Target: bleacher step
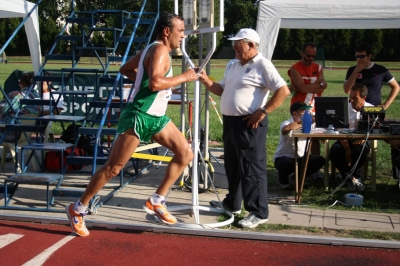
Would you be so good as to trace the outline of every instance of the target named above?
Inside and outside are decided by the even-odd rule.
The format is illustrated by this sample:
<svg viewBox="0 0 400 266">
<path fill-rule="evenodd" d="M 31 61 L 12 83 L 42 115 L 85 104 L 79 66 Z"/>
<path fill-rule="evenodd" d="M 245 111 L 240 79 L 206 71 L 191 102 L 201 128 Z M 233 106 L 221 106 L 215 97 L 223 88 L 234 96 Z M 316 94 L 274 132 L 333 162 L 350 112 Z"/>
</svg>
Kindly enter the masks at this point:
<svg viewBox="0 0 400 266">
<path fill-rule="evenodd" d="M 93 157 L 87 156 L 67 156 L 66 159 L 67 164 L 72 164 L 72 165 L 76 164 L 80 164 L 89 165 L 93 164 Z M 104 164 L 107 161 L 108 157 L 97 157 L 96 159 L 96 163 L 100 164 Z"/>
<path fill-rule="evenodd" d="M 80 198 L 83 194 L 85 190 L 86 189 L 78 188 L 56 188 L 52 190 L 52 196 L 57 197 L 75 197 Z"/>
</svg>

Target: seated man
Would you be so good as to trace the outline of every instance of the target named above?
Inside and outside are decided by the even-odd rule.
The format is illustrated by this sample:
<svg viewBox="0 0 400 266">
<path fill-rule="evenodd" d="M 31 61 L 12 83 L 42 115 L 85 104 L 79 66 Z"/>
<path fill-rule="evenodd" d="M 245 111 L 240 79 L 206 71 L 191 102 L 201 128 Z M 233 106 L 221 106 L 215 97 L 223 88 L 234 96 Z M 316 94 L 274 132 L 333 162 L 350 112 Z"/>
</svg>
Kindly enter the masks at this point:
<svg viewBox="0 0 400 266">
<path fill-rule="evenodd" d="M 361 169 L 370 150 L 369 144 L 362 140 L 339 140 L 334 143 L 330 149 L 329 155 L 332 162 L 339 171 L 342 177 L 345 178 L 349 173 L 351 176 L 348 180 L 349 184 L 352 184 L 353 188 L 359 190 L 364 190 L 364 186 L 361 182 Z M 349 128 L 353 129 L 357 128 L 357 124 L 360 117 L 360 111 L 365 106 L 373 106 L 373 105 L 365 101 L 367 96 L 368 91 L 366 86 L 357 82 L 351 87 L 349 99 Z M 354 171 L 350 171 L 354 168 Z M 365 143 L 365 147 L 363 147 Z"/>
<path fill-rule="evenodd" d="M 19 110 L 18 115 L 35 114 L 39 114 L 40 110 L 38 106 L 34 105 L 26 105 L 20 106 L 19 99 L 26 97 L 27 98 L 39 98 L 39 94 L 35 91 L 31 91 L 27 96 L 28 89 L 31 85 L 34 72 L 26 72 L 21 76 L 19 84 L 19 90 L 13 91 L 7 94 L 8 102 L 4 99 L 0 101 L 0 124 L 9 124 L 12 122 L 15 115 L 14 111 Z M 7 136 L 2 136 L 4 132 L 3 130 L 0 134 L 0 138 L 3 138 L 3 140 L 14 139 L 14 132 L 6 132 Z M 12 161 L 13 157 L 10 152 L 7 152 L 7 161 Z"/>
<path fill-rule="evenodd" d="M 12 121 L 15 114 L 14 111 L 20 109 L 18 115 L 33 114 L 39 114 L 39 106 L 33 105 L 26 105 L 20 106 L 19 99 L 26 98 L 36 99 L 39 98 L 39 94 L 33 90 L 28 95 L 28 89 L 31 85 L 33 76 L 33 72 L 28 72 L 23 74 L 20 80 L 19 86 L 19 90 L 14 91 L 10 92 L 7 96 L 11 104 L 11 107 L 5 99 L 1 100 L 0 103 L 1 108 L 0 123 L 8 124 Z"/>
<path fill-rule="evenodd" d="M 295 171 L 295 154 L 294 139 L 292 136 L 292 130 L 297 130 L 301 128 L 302 124 L 302 117 L 304 114 L 306 109 L 312 108 L 312 106 L 308 106 L 303 102 L 295 102 L 290 106 L 290 111 L 292 118 L 281 123 L 280 128 L 280 138 L 278 146 L 274 156 L 274 161 L 275 167 L 278 171 L 279 181 L 281 189 L 289 189 L 289 183 L 288 176 Z M 325 160 L 321 155 L 310 154 L 309 161 L 306 172 L 306 176 L 308 176 L 324 166 Z M 298 161 L 301 166 L 305 150 L 306 140 L 301 138 L 298 142 Z"/>
</svg>

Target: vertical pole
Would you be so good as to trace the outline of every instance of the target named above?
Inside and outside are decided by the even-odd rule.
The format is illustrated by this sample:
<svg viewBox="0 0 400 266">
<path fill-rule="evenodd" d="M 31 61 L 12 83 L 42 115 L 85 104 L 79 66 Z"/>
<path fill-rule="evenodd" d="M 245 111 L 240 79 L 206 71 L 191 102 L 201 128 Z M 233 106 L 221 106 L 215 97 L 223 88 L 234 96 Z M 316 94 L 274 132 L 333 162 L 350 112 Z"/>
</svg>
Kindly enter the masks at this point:
<svg viewBox="0 0 400 266">
<path fill-rule="evenodd" d="M 198 192 L 198 159 L 199 147 L 198 143 L 199 138 L 198 134 L 199 132 L 198 128 L 199 124 L 199 99 L 200 81 L 196 80 L 194 84 L 194 116 L 193 133 L 192 148 L 194 156 L 192 163 L 192 208 L 196 223 L 199 224 L 199 213 Z M 191 68 L 193 69 L 196 67 L 190 59 L 186 52 L 186 38 L 182 43 L 182 52 L 184 55 Z"/>
<path fill-rule="evenodd" d="M 192 166 L 192 206 L 196 224 L 200 223 L 199 219 L 199 215 L 198 188 L 198 171 L 199 137 L 199 109 L 200 103 L 199 99 L 200 93 L 200 81 L 195 81 L 194 96 L 194 115 L 193 134 L 192 149 L 194 154 Z"/>
</svg>

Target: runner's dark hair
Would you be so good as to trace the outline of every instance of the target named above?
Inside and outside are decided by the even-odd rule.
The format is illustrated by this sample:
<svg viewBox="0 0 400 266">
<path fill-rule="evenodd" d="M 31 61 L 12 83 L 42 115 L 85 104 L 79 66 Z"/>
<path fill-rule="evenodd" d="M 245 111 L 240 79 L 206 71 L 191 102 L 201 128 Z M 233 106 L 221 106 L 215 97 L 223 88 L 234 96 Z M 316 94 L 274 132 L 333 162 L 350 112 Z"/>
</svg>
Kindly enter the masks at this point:
<svg viewBox="0 0 400 266">
<path fill-rule="evenodd" d="M 162 32 L 164 28 L 168 27 L 169 28 L 172 30 L 173 23 L 173 19 L 176 18 L 183 21 L 183 17 L 180 16 L 172 13 L 164 12 L 163 12 L 159 18 L 159 19 L 155 27 L 152 40 L 155 41 L 153 40 L 157 39 Z"/>
</svg>

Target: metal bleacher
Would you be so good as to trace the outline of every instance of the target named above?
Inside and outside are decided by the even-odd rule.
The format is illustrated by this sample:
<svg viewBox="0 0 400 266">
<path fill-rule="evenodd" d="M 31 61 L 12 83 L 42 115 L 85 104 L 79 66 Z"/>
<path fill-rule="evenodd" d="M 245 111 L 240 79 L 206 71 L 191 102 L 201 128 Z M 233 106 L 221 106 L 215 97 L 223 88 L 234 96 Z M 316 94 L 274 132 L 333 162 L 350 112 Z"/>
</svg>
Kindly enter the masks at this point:
<svg viewBox="0 0 400 266">
<path fill-rule="evenodd" d="M 68 103 L 67 112 L 70 116 L 85 115 L 85 121 L 79 129 L 78 134 L 96 134 L 96 143 L 93 156 L 67 156 L 66 160 L 67 164 L 79 164 L 92 165 L 92 175 L 96 169 L 96 164 L 103 164 L 108 158 L 97 156 L 100 140 L 106 135 L 113 139 L 117 138 L 116 127 L 118 118 L 115 114 L 116 109 L 122 110 L 126 103 L 126 92 L 124 95 L 124 85 L 135 83 L 124 77 L 116 69 L 112 70 L 112 64 L 122 65 L 139 51 L 149 44 L 156 23 L 159 17 L 159 1 L 157 1 L 157 10 L 153 12 L 145 12 L 148 0 L 144 0 L 139 11 L 134 12 L 122 10 L 101 10 L 81 11 L 72 9 L 63 28 L 55 38 L 55 42 L 44 58 L 43 64 L 35 75 L 30 89 L 35 89 L 42 81 L 49 82 L 58 90 L 51 92 L 49 107 L 57 103 L 59 97 L 63 95 L 64 101 Z M 108 196 L 102 198 L 102 202 L 96 202 L 97 206 L 92 206 L 92 210 L 96 209 L 113 196 L 114 192 L 132 182 L 135 176 L 125 180 L 123 173 L 120 173 L 120 182 Z M 58 186 L 53 191 L 53 196 L 67 196 L 80 197 L 81 193 L 77 193 L 73 188 L 64 188 Z M 85 86 L 77 86 L 76 80 L 80 76 L 90 76 L 93 83 L 87 85 L 90 89 Z M 74 104 L 76 100 L 82 101 L 85 106 L 83 114 L 75 113 Z M 92 39 L 101 35 L 107 45 L 95 46 Z M 59 54 L 56 49 L 60 47 L 68 47 L 68 53 Z M 61 64 L 70 65 L 64 68 L 56 69 L 52 66 Z M 122 55 L 118 55 L 118 51 L 125 51 Z M 88 57 L 91 61 L 89 68 L 87 61 Z M 139 170 L 136 165 L 135 170 Z"/>
</svg>

